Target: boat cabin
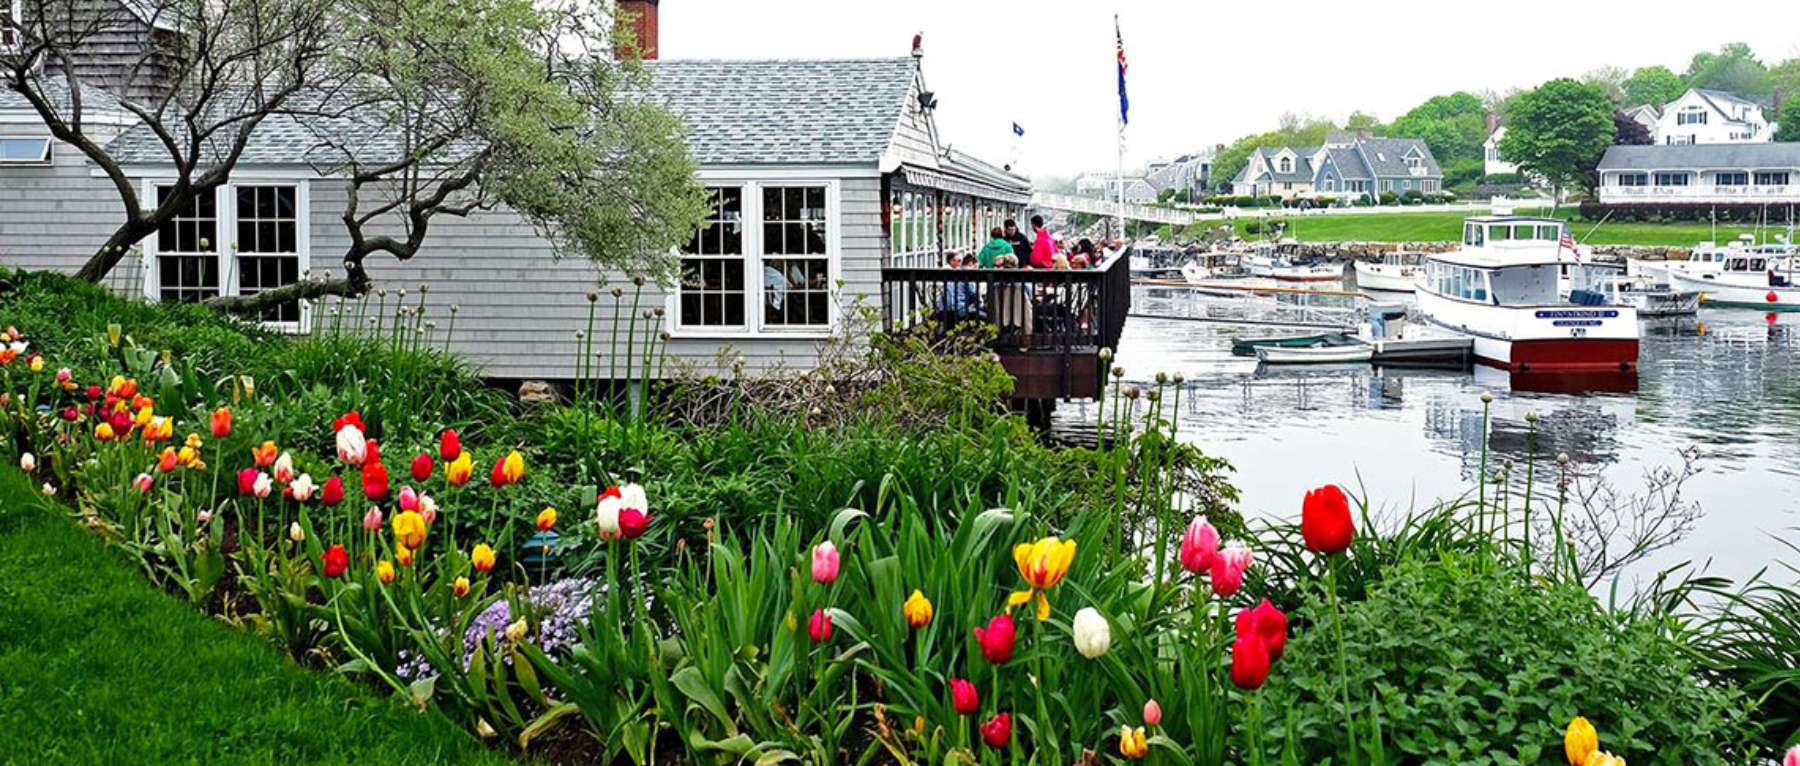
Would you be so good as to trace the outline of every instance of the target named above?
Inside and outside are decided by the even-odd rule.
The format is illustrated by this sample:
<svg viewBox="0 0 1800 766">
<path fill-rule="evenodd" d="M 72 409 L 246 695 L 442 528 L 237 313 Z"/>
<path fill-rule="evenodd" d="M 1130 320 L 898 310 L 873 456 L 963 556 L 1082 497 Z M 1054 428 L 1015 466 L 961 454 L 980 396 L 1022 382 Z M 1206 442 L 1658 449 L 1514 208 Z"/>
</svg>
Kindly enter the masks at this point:
<svg viewBox="0 0 1800 766">
<path fill-rule="evenodd" d="M 1462 244 L 1466 247 L 1516 249 L 1523 247 L 1558 247 L 1564 225 L 1561 220 L 1555 219 L 1514 216 L 1486 216 L 1466 219 Z"/>
</svg>

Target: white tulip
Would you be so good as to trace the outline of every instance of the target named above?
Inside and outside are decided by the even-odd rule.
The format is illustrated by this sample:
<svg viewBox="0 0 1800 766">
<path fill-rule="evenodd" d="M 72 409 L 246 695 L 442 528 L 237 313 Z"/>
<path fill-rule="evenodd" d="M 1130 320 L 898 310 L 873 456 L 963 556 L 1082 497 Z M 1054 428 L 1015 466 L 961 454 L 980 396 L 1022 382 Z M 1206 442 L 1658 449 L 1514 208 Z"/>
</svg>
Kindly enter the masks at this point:
<svg viewBox="0 0 1800 766">
<path fill-rule="evenodd" d="M 1074 642 L 1079 653 L 1086 658 L 1095 659 L 1105 655 L 1110 647 L 1110 626 L 1105 617 L 1092 607 L 1084 607 L 1077 612 L 1073 620 L 1072 627 Z"/>
<path fill-rule="evenodd" d="M 621 499 L 621 508 L 629 508 L 639 510 L 647 515 L 649 511 L 647 498 L 644 488 L 634 483 L 628 483 L 620 488 Z"/>
<path fill-rule="evenodd" d="M 347 464 L 360 466 L 365 460 L 367 447 L 366 440 L 362 430 L 354 425 L 346 425 L 337 432 L 336 439 L 336 447 L 339 458 Z"/>
<path fill-rule="evenodd" d="M 316 488 L 314 483 L 309 474 L 302 474 L 293 480 L 289 487 L 293 499 L 299 502 L 307 502 L 313 494 Z"/>
<path fill-rule="evenodd" d="M 38 464 L 35 457 L 31 452 L 26 452 L 21 455 L 19 462 L 21 470 L 27 473 L 33 473 Z"/>
<path fill-rule="evenodd" d="M 283 451 L 273 464 L 273 478 L 278 482 L 285 484 L 292 482 L 295 476 L 295 467 L 291 453 Z"/>
<path fill-rule="evenodd" d="M 296 521 L 290 524 L 288 535 L 291 540 L 296 543 L 302 543 L 305 539 L 305 534 L 303 529 Z"/>
<path fill-rule="evenodd" d="M 268 474 L 259 471 L 253 484 L 253 494 L 260 499 L 266 499 L 272 492 L 272 488 L 273 484 Z"/>
<path fill-rule="evenodd" d="M 623 506 L 621 498 L 609 496 L 601 497 L 597 506 L 597 523 L 600 533 L 608 535 L 616 535 L 620 533 L 619 516 Z"/>
</svg>

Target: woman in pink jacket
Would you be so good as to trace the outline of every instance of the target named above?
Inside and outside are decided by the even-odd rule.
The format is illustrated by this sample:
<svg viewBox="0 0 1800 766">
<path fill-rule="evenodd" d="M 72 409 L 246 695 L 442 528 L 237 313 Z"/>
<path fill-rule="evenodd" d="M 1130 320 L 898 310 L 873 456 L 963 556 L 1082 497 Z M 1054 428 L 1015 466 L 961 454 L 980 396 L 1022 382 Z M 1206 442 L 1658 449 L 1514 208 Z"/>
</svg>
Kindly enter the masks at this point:
<svg viewBox="0 0 1800 766">
<path fill-rule="evenodd" d="M 1035 268 L 1047 269 L 1052 268 L 1054 258 L 1058 251 L 1055 240 L 1045 227 L 1043 218 L 1039 215 L 1034 215 L 1030 221 L 1033 227 L 1035 236 L 1031 257 L 1031 265 Z"/>
</svg>

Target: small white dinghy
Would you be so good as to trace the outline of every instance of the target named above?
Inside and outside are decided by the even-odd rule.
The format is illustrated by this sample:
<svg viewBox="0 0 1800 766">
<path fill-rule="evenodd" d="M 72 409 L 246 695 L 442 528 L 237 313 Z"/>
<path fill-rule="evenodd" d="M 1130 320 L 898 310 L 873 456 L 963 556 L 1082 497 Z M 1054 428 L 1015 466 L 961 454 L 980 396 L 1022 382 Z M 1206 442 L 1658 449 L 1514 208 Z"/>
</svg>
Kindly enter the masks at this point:
<svg viewBox="0 0 1800 766">
<path fill-rule="evenodd" d="M 1266 364 L 1314 364 L 1337 363 L 1368 363 L 1374 352 L 1373 347 L 1365 343 L 1334 345 L 1323 344 L 1303 347 L 1258 346 L 1255 351 L 1260 362 Z"/>
</svg>

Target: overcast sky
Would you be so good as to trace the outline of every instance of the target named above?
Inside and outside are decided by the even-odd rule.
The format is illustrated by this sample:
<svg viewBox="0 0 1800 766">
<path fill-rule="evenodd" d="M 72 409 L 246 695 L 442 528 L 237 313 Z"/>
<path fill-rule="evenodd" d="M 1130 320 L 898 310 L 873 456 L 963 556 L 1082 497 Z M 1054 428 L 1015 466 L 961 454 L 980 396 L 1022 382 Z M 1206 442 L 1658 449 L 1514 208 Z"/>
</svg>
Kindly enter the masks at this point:
<svg viewBox="0 0 1800 766">
<path fill-rule="evenodd" d="M 1013 149 L 1010 128 L 1015 120 L 1028 131 L 1019 147 L 1021 168 L 1038 176 L 1113 168 L 1117 114 L 1112 16 L 1118 13 L 1130 65 L 1131 124 L 1127 134 L 1126 167 L 1271 129 L 1285 111 L 1341 120 L 1358 108 L 1388 120 L 1436 94 L 1522 87 L 1604 66 L 1666 65 L 1680 73 L 1694 52 L 1734 41 L 1748 41 L 1766 63 L 1800 55 L 1800 4 L 1792 0 L 1742 0 L 1710 3 L 1595 0 L 1284 2 L 1193 0 L 662 0 L 659 47 L 664 58 L 836 58 L 906 56 L 913 32 L 924 32 L 926 82 L 939 96 L 938 125 L 946 142 L 994 162 L 1006 162 Z"/>
</svg>

